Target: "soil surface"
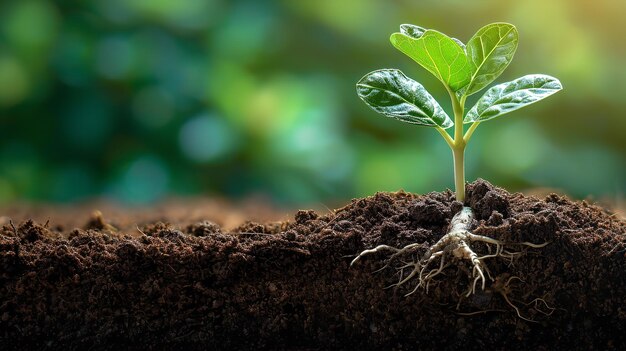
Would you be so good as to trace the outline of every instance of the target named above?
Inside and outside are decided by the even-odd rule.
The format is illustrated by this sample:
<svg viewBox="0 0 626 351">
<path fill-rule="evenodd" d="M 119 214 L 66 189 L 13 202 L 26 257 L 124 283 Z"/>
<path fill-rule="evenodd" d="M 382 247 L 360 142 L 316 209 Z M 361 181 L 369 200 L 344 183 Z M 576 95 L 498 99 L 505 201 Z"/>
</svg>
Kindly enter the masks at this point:
<svg viewBox="0 0 626 351">
<path fill-rule="evenodd" d="M 509 193 L 482 180 L 467 185 L 467 204 L 476 212 L 471 232 L 510 243 L 510 250 L 522 253 L 513 259 L 492 258 L 484 260 L 492 277 L 485 288 L 466 298 L 471 272 L 463 260 L 446 268 L 428 287 L 405 297 L 416 285 L 416 280 L 395 288 L 384 289 L 399 280 L 394 266 L 373 274 L 386 263 L 387 253 L 370 254 L 349 268 L 350 262 L 360 251 L 384 244 L 401 247 L 414 242 L 424 244 L 401 260 L 412 261 L 445 234 L 452 216 L 462 207 L 451 191 L 418 195 L 401 192 L 383 193 L 353 201 L 348 205 L 324 216 L 312 211 L 298 211 L 292 221 L 263 223 L 248 222 L 228 231 L 209 220 L 138 222 L 138 228 L 122 230 L 97 213 L 83 217 L 80 230 L 28 220 L 14 224 L 5 217 L 0 234 L 0 350 L 48 349 L 178 349 L 299 350 L 332 349 L 389 350 L 442 349 L 485 350 L 626 349 L 626 220 L 601 208 L 552 194 L 542 199 Z M 540 249 L 513 245 L 518 242 L 549 243 Z M 472 246 L 480 256 L 489 254 L 486 244 Z"/>
</svg>

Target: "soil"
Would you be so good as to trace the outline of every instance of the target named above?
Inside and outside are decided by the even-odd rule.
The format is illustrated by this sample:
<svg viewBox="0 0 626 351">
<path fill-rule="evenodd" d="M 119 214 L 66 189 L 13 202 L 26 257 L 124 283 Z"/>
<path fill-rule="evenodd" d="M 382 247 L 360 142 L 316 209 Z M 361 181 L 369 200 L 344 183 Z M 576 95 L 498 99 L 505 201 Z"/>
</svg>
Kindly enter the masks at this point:
<svg viewBox="0 0 626 351">
<path fill-rule="evenodd" d="M 493 258 L 485 261 L 494 280 L 470 297 L 464 297 L 470 281 L 466 262 L 451 265 L 425 289 L 405 297 L 415 286 L 416 282 L 385 290 L 399 279 L 394 267 L 372 273 L 385 265 L 387 253 L 370 254 L 349 268 L 350 262 L 360 251 L 384 244 L 401 247 L 411 243 L 423 243 L 422 253 L 446 233 L 451 218 L 462 206 L 450 191 L 418 195 L 403 192 L 383 193 L 350 202 L 347 206 L 324 215 L 311 211 L 298 211 L 292 221 L 259 223 L 248 222 L 230 230 L 207 220 L 141 223 L 136 229 L 120 229 L 98 213 L 83 217 L 81 229 L 26 220 L 14 225 L 5 219 L 0 234 L 0 346 L 1 350 L 46 349 L 232 349 L 245 350 L 278 349 L 300 350 L 329 349 L 493 349 L 543 350 L 566 349 L 626 349 L 626 220 L 599 207 L 552 194 L 542 199 L 509 193 L 482 180 L 467 185 L 467 203 L 476 213 L 473 233 L 509 242 L 550 243 L 543 248 L 518 248 L 523 254 L 514 259 Z M 488 254 L 486 245 L 475 245 L 478 255 Z"/>
</svg>

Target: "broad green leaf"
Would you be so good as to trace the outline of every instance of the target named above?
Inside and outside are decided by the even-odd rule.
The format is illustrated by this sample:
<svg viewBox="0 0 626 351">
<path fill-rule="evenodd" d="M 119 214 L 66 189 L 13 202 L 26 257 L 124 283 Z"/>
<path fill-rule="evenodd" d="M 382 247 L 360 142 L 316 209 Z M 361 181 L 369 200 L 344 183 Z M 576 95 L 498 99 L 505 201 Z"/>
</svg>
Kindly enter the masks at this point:
<svg viewBox="0 0 626 351">
<path fill-rule="evenodd" d="M 400 32 L 405 35 L 413 38 L 416 39 L 420 38 L 424 33 L 426 30 L 425 28 L 410 24 L 403 24 L 401 25 L 400 26 Z"/>
<path fill-rule="evenodd" d="M 513 111 L 543 99 L 561 90 L 562 86 L 559 80 L 550 76 L 538 74 L 534 75 L 528 75 L 506 83 L 500 84 L 489 89 L 468 112 L 464 119 L 464 123 L 480 122 L 489 120 Z"/>
<path fill-rule="evenodd" d="M 513 25 L 505 23 L 494 23 L 481 28 L 467 43 L 466 50 L 471 70 L 471 80 L 463 92 L 467 96 L 476 93 L 494 81 L 506 68 L 512 60 L 518 44 L 518 34 L 517 30 Z"/>
<path fill-rule="evenodd" d="M 453 91 L 457 91 L 469 83 L 471 73 L 469 64 L 463 48 L 451 38 L 437 31 L 428 29 L 417 39 L 402 33 L 396 33 L 392 34 L 390 39 L 392 44 L 402 52 L 411 58 L 438 78 L 443 83 Z"/>
<path fill-rule="evenodd" d="M 367 73 L 356 85 L 358 96 L 371 108 L 387 117 L 394 118 L 404 122 L 428 126 L 438 126 L 449 129 L 454 123 L 438 103 L 426 90 L 421 84 L 409 78 L 398 69 L 383 69 Z"/>
</svg>

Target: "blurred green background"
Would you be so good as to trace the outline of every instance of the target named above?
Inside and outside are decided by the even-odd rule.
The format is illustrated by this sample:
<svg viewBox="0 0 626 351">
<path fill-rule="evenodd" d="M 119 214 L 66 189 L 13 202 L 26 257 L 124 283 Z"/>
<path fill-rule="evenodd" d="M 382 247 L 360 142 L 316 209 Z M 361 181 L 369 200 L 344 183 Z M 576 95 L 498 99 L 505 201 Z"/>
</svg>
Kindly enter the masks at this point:
<svg viewBox="0 0 626 351">
<path fill-rule="evenodd" d="M 621 199 L 626 188 L 626 47 L 626 1 L 613 0 L 437 1 L 312 0 L 238 1 L 214 0 L 130 0 L 74 1 L 15 0 L 0 4 L 0 201 L 6 204 L 19 199 L 69 202 L 97 195 L 140 204 L 171 195 L 219 195 L 237 199 L 260 193 L 282 204 L 316 203 L 372 194 L 376 191 L 403 189 L 421 193 L 453 187 L 451 153 L 436 131 L 379 117 L 356 97 L 354 84 L 362 75 L 377 68 L 398 68 L 422 83 L 437 98 L 447 103 L 448 97 L 440 83 L 389 44 L 388 37 L 403 22 L 437 29 L 466 42 L 479 27 L 494 21 L 512 22 L 520 29 L 520 44 L 514 61 L 496 83 L 532 73 L 546 73 L 562 79 L 564 91 L 538 104 L 479 126 L 467 151 L 467 180 L 483 177 L 512 191 L 532 187 L 553 187 L 578 197 Z M 475 94 L 469 106 L 482 94 Z"/>
</svg>

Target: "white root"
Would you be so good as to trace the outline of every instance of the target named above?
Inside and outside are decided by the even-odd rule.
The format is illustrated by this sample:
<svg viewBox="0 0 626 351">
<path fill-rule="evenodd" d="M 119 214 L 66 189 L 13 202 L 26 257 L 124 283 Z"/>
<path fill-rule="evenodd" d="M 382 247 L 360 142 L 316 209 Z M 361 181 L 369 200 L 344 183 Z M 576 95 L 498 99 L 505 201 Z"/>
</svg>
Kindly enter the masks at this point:
<svg viewBox="0 0 626 351">
<path fill-rule="evenodd" d="M 468 260 L 471 268 L 470 280 L 471 284 L 466 295 L 469 296 L 476 293 L 476 288 L 480 283 L 480 289 L 485 290 L 487 279 L 495 281 L 484 261 L 489 258 L 502 258 L 512 260 L 522 254 L 522 252 L 505 250 L 506 245 L 519 245 L 534 248 L 542 248 L 549 243 L 536 244 L 528 242 L 508 243 L 488 237 L 471 233 L 470 229 L 474 216 L 473 210 L 469 207 L 464 208 L 452 218 L 448 232 L 426 251 L 421 259 L 403 263 L 403 265 L 397 268 L 400 276 L 399 281 L 389 287 L 395 287 L 405 284 L 417 276 L 418 282 L 413 290 L 406 295 L 414 294 L 421 286 L 427 293 L 431 282 L 445 270 L 453 260 Z M 350 264 L 351 266 L 364 256 L 383 251 L 393 251 L 392 255 L 387 259 L 387 263 L 377 272 L 386 268 L 399 257 L 419 248 L 423 244 L 413 243 L 401 248 L 397 248 L 386 245 L 380 245 L 372 249 L 362 251 Z M 481 242 L 487 246 L 489 253 L 480 257 L 471 247 L 473 242 Z M 440 263 L 434 268 L 430 268 L 437 259 Z M 411 269 L 410 273 L 405 273 L 406 269 Z M 505 295 L 505 300 L 509 299 Z"/>
<path fill-rule="evenodd" d="M 532 322 L 536 323 L 537 321 L 523 316 L 521 312 L 519 307 L 514 304 L 508 296 L 513 290 L 511 283 L 513 280 L 517 280 L 521 282 L 525 282 L 522 279 L 516 276 L 510 276 L 503 285 L 502 282 L 497 280 L 493 289 L 497 292 L 503 297 L 507 304 L 515 310 L 518 317 L 529 322 Z M 543 314 L 549 316 L 554 312 L 555 308 L 549 306 L 547 302 L 542 298 L 536 298 L 530 302 L 525 304 L 526 306 L 534 304 L 534 309 L 538 312 Z M 540 301 L 544 307 L 550 311 L 547 312 L 542 310 L 539 306 Z"/>
</svg>

